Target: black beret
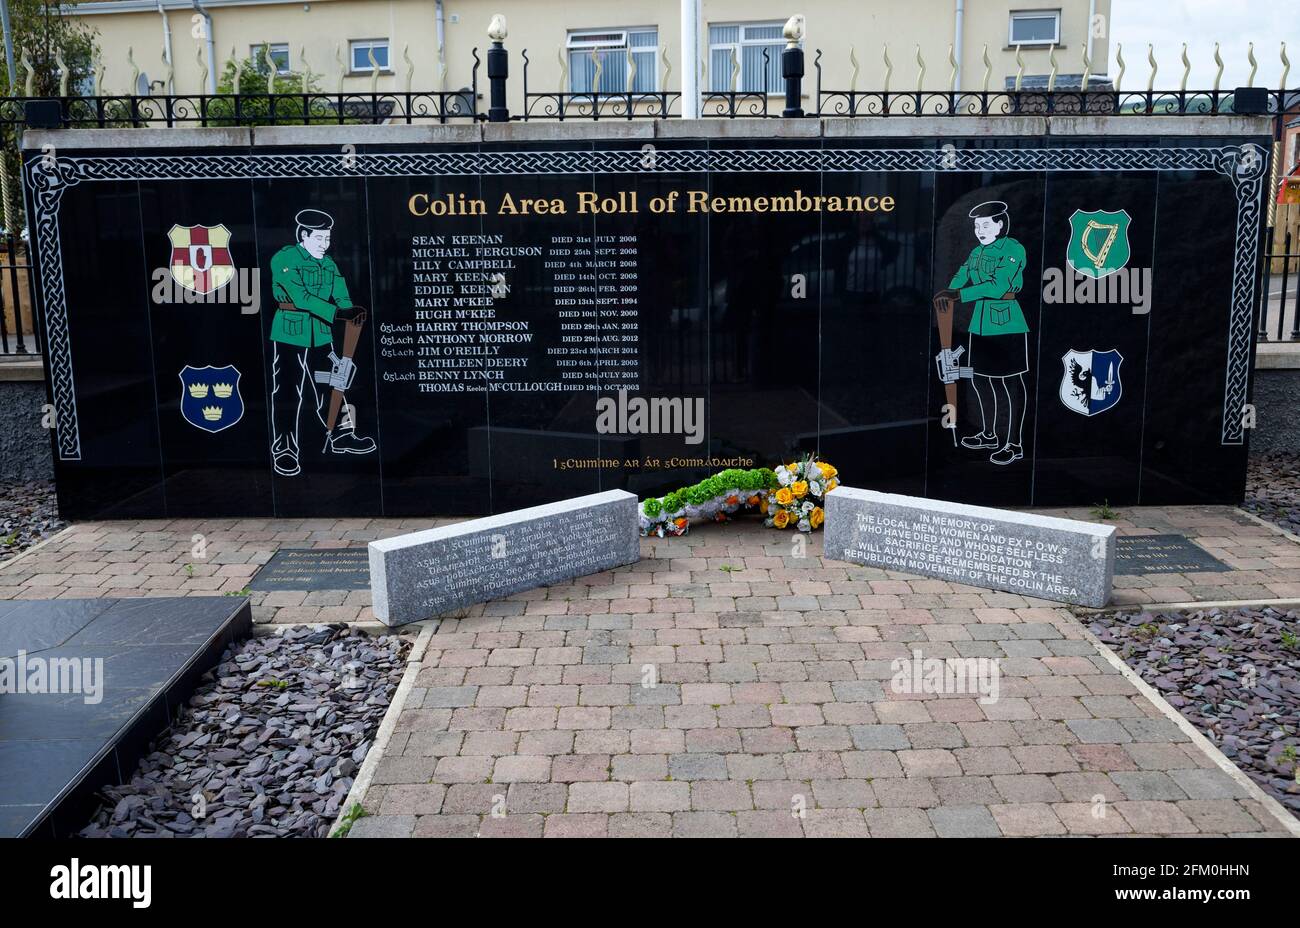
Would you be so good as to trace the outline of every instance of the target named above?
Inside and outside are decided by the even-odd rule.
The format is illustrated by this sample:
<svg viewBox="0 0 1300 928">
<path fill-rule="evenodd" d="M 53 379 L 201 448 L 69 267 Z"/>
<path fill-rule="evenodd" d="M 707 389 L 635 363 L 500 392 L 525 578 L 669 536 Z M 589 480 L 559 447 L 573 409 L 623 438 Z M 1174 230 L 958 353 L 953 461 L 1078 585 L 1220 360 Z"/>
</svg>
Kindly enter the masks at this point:
<svg viewBox="0 0 1300 928">
<path fill-rule="evenodd" d="M 1006 202 L 993 200 L 981 203 L 972 208 L 968 214 L 970 218 L 991 218 L 1006 213 L 1008 208 Z"/>
<path fill-rule="evenodd" d="M 313 209 L 305 209 L 298 212 L 295 218 L 297 225 L 303 228 L 314 230 L 327 229 L 332 229 L 334 222 L 333 218 L 325 212 Z"/>
</svg>

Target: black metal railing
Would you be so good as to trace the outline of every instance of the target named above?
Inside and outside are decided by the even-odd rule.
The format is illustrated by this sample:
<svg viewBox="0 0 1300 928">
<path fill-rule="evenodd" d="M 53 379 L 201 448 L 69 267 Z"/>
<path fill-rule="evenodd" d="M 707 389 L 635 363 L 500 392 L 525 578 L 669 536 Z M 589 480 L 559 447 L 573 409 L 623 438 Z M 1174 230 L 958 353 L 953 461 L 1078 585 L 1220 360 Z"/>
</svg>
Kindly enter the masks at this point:
<svg viewBox="0 0 1300 928">
<path fill-rule="evenodd" d="M 438 122 L 480 119 L 475 87 L 456 91 L 307 93 L 123 96 L 48 98 L 0 97 L 0 124 L 16 126 L 34 122 L 46 127 L 73 128 L 204 127 L 264 125 L 322 125 Z"/>
<path fill-rule="evenodd" d="M 9 232 L 0 235 L 0 349 L 0 353 L 8 355 L 40 354 L 41 340 L 35 310 L 35 292 L 31 269 L 30 245 L 27 241 Z"/>
<path fill-rule="evenodd" d="M 511 117 L 521 121 L 545 119 L 565 120 L 570 119 L 663 119 L 681 117 L 681 94 L 677 91 L 595 90 L 577 91 L 571 90 L 535 91 L 530 88 L 529 77 L 530 59 L 526 48 L 521 52 L 524 111 Z M 779 88 L 769 86 L 770 50 L 762 48 L 762 87 L 758 89 L 707 90 L 700 93 L 700 115 L 704 118 L 764 118 L 781 116 L 769 108 L 769 97 L 779 92 Z"/>
<path fill-rule="evenodd" d="M 1258 340 L 1262 342 L 1300 342 L 1300 282 L 1300 252 L 1294 250 L 1299 244 L 1293 238 L 1292 230 L 1288 228 L 1282 234 L 1281 251 L 1272 251 L 1264 256 L 1261 273 Z"/>
</svg>

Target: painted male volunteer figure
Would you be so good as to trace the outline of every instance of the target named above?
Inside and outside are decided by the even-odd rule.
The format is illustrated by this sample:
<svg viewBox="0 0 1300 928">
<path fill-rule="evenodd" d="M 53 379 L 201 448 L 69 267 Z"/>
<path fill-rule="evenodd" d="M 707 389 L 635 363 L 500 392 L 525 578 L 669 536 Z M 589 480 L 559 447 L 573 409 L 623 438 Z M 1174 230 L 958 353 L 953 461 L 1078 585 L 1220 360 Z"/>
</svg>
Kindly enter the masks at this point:
<svg viewBox="0 0 1300 928">
<path fill-rule="evenodd" d="M 1016 297 L 1023 285 L 1026 249 L 1008 234 L 1010 225 L 1006 202 L 990 201 L 977 205 L 969 213 L 978 243 L 938 297 L 975 304 L 968 331 L 967 363 L 973 371 L 972 382 L 979 403 L 981 423 L 980 432 L 960 439 L 966 449 L 994 449 L 989 461 L 1003 466 L 1023 458 L 1022 436 L 1027 397 L 1024 375 L 1027 371 L 1027 322 Z M 1001 437 L 997 434 L 1000 398 L 1008 408 L 1007 434 Z"/>
<path fill-rule="evenodd" d="M 340 408 L 348 408 L 342 394 L 356 370 L 350 357 L 366 311 L 353 304 L 337 264 L 328 256 L 334 219 L 322 211 L 307 208 L 296 214 L 296 244 L 284 247 L 272 257 L 272 290 L 278 306 L 272 322 L 270 336 L 273 346 L 272 453 L 275 472 L 286 477 L 299 474 L 299 424 L 304 398 L 311 407 L 325 434 L 325 451 L 335 454 L 366 454 L 375 450 L 375 440 L 358 436 L 349 413 L 340 426 L 337 421 Z M 336 321 L 347 322 L 343 358 L 335 354 L 332 327 Z"/>
</svg>

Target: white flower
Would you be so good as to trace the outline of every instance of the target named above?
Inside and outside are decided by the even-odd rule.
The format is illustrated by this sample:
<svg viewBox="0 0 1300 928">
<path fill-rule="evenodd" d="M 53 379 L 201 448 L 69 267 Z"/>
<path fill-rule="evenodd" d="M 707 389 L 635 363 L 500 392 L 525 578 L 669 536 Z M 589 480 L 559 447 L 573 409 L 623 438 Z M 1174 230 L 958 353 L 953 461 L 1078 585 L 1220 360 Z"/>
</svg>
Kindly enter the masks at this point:
<svg viewBox="0 0 1300 928">
<path fill-rule="evenodd" d="M 790 472 L 783 466 L 776 468 L 776 475 L 781 486 L 789 486 L 794 480 Z"/>
<path fill-rule="evenodd" d="M 807 518 L 803 518 L 798 521 L 797 526 L 801 532 L 811 532 L 811 524 Z"/>
</svg>

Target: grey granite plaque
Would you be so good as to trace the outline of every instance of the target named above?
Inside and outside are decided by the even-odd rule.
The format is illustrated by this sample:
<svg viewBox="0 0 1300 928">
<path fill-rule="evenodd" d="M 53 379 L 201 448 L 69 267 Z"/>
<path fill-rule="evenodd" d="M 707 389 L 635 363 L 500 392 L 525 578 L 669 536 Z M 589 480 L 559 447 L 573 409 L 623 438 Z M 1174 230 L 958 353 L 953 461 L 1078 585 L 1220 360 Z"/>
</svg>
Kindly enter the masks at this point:
<svg viewBox="0 0 1300 928">
<path fill-rule="evenodd" d="M 276 551 L 271 558 L 255 575 L 250 584 L 250 590 L 289 590 L 296 591 L 363 590 L 369 588 L 368 554 L 365 548 L 315 549 L 283 548 Z"/>
<path fill-rule="evenodd" d="M 1126 575 L 1173 573 L 1224 572 L 1232 569 L 1181 534 L 1163 534 L 1159 535 L 1119 537 L 1117 546 L 1115 574 Z"/>
<path fill-rule="evenodd" d="M 428 618 L 475 603 L 609 569 L 639 560 L 639 534 L 636 496 L 623 490 L 613 490 L 369 543 L 371 589 L 375 616 L 389 626 Z"/>
<path fill-rule="evenodd" d="M 1093 607 L 1103 607 L 1110 596 L 1115 555 L 1115 527 L 1032 514 L 878 492 L 843 486 L 826 495 L 825 557 L 1035 597 Z"/>
</svg>

